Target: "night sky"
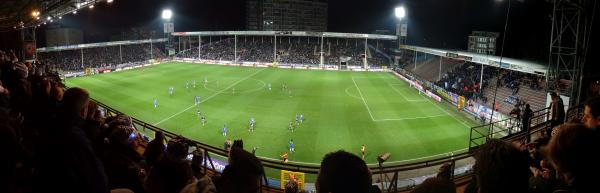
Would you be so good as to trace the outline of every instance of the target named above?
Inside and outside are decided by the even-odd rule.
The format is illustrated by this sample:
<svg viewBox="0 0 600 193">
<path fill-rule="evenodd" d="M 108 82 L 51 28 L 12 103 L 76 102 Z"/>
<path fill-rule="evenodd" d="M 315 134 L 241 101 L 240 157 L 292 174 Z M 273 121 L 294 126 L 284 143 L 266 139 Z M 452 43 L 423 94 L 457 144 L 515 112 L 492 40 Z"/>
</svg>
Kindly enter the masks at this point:
<svg viewBox="0 0 600 193">
<path fill-rule="evenodd" d="M 408 25 L 408 44 L 438 48 L 466 50 L 467 44 L 467 36 L 473 30 L 503 32 L 509 0 L 411 0 L 407 1 L 393 0 L 329 0 L 329 14 L 328 31 L 335 32 L 364 33 L 370 33 L 378 29 L 384 29 L 393 30 L 397 20 L 394 16 L 393 9 L 398 5 L 404 5 L 407 11 Z M 111 4 L 101 3 L 92 10 L 86 8 L 77 14 L 64 17 L 60 22 L 62 26 L 83 29 L 86 42 L 108 41 L 110 36 L 133 27 L 155 28 L 158 32 L 162 32 L 160 14 L 163 8 L 170 8 L 174 11 L 175 31 L 194 31 L 245 30 L 245 0 L 116 0 Z M 504 56 L 536 61 L 546 63 L 548 59 L 548 46 L 550 38 L 550 28 L 551 4 L 543 0 L 512 0 L 504 54 Z M 501 45 L 501 38 L 497 41 Z M 498 46 L 498 55 L 501 50 Z"/>
</svg>

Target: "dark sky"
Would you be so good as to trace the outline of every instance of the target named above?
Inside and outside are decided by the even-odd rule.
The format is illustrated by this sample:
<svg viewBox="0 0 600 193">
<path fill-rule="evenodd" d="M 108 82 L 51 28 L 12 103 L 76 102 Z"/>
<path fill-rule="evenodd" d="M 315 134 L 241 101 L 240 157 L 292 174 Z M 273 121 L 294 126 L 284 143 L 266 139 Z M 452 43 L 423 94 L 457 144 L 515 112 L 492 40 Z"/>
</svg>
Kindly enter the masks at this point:
<svg viewBox="0 0 600 193">
<path fill-rule="evenodd" d="M 473 30 L 503 32 L 506 15 L 508 0 L 347 0 L 329 0 L 329 14 L 328 31 L 335 32 L 364 33 L 370 33 L 377 29 L 386 29 L 393 30 L 394 26 L 397 21 L 392 10 L 398 5 L 403 5 L 407 8 L 408 28 L 408 43 L 422 46 L 451 49 L 466 49 L 468 34 Z M 101 3 L 92 10 L 86 9 L 75 15 L 66 16 L 60 22 L 62 26 L 80 28 L 85 32 L 85 42 L 107 41 L 110 34 L 118 34 L 122 31 L 132 27 L 154 27 L 158 32 L 162 30 L 160 15 L 162 9 L 168 7 L 174 11 L 175 31 L 243 30 L 245 26 L 245 0 L 116 0 L 111 4 Z M 512 0 L 504 56 L 546 62 L 547 58 L 549 40 L 551 5 L 544 0 Z"/>
</svg>

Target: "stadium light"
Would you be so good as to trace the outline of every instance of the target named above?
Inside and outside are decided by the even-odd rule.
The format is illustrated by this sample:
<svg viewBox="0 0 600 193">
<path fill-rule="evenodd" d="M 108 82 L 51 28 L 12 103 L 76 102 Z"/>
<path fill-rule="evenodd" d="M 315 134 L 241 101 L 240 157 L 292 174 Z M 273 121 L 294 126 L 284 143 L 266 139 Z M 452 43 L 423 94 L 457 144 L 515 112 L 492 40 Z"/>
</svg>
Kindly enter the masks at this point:
<svg viewBox="0 0 600 193">
<path fill-rule="evenodd" d="M 89 6 L 90 9 L 93 9 L 94 7 L 93 3 L 92 5 Z"/>
<path fill-rule="evenodd" d="M 109 4 L 113 2 L 115 0 L 107 0 L 107 4 L 108 2 Z"/>
<path fill-rule="evenodd" d="M 396 17 L 400 19 L 401 21 L 406 15 L 406 11 L 404 7 L 402 6 L 398 7 L 396 7 L 394 11 Z"/>
<path fill-rule="evenodd" d="M 169 9 L 164 9 L 162 12 L 161 17 L 162 15 L 162 19 L 166 20 L 170 20 L 172 18 L 172 14 L 173 14 L 171 10 Z"/>
</svg>

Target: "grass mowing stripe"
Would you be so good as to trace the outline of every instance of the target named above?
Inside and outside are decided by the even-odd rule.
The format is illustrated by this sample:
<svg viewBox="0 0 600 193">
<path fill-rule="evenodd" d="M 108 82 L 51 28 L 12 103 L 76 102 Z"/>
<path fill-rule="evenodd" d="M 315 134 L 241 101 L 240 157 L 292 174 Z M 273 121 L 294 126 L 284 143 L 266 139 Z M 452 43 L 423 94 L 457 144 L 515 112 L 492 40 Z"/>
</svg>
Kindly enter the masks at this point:
<svg viewBox="0 0 600 193">
<path fill-rule="evenodd" d="M 201 104 L 216 96 L 229 89 L 241 82 L 253 76 L 266 69 L 267 68 L 264 68 L 260 70 L 235 82 L 229 86 L 210 96 L 205 98 L 204 100 L 200 101 L 200 105 Z M 176 116 L 192 108 L 197 105 L 194 104 L 181 111 L 176 113 L 173 115 L 162 120 L 158 122 L 153 124 L 155 126 Z"/>
</svg>

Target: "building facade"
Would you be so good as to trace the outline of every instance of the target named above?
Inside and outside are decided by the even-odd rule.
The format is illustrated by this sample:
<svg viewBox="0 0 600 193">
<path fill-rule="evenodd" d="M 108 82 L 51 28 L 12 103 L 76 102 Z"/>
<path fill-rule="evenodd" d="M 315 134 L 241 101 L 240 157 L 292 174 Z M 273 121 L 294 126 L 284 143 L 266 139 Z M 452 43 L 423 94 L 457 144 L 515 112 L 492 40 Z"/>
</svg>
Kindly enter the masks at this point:
<svg viewBox="0 0 600 193">
<path fill-rule="evenodd" d="M 247 30 L 269 31 L 310 31 L 323 32 L 327 31 L 328 5 L 327 0 L 248 0 L 246 3 L 246 26 Z"/>
<path fill-rule="evenodd" d="M 468 51 L 474 53 L 490 55 L 495 55 L 496 53 L 496 42 L 499 36 L 499 33 L 495 32 L 477 31 L 472 31 L 471 35 L 469 35 L 468 46 Z"/>
</svg>

